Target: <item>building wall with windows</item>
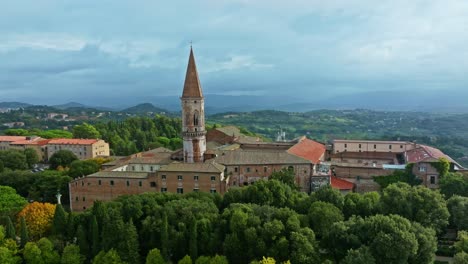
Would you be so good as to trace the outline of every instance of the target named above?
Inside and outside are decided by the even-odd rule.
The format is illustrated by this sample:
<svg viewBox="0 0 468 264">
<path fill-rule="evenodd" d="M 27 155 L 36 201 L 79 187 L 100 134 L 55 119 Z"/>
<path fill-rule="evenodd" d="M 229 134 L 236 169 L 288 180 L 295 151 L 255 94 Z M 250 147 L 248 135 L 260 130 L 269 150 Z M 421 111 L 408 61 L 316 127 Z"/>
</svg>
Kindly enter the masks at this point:
<svg viewBox="0 0 468 264">
<path fill-rule="evenodd" d="M 427 162 L 421 162 L 414 164 L 412 172 L 415 175 L 420 179 L 422 180 L 422 185 L 425 185 L 426 187 L 434 189 L 439 188 L 439 182 L 440 178 L 439 173 L 436 168 L 431 165 L 433 163 Z"/>
<path fill-rule="evenodd" d="M 401 153 L 415 148 L 414 143 L 401 141 L 378 141 L 356 140 L 333 140 L 333 154 L 345 152 L 384 152 Z"/>
<path fill-rule="evenodd" d="M 110 156 L 109 144 L 103 140 L 91 139 L 54 139 L 48 142 L 47 149 L 47 158 L 49 158 L 56 152 L 60 150 L 68 150 L 72 152 L 80 159 L 89 159 L 102 156 Z"/>
</svg>

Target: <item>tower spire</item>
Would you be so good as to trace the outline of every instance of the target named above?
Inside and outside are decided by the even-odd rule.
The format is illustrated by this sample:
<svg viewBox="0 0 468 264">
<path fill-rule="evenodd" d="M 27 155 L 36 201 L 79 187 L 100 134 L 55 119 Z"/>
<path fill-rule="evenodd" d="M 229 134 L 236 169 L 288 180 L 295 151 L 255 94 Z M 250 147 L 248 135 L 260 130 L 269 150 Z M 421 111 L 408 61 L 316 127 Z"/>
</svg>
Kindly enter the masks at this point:
<svg viewBox="0 0 468 264">
<path fill-rule="evenodd" d="M 201 98 L 203 97 L 202 90 L 199 79 L 197 69 L 193 52 L 192 46 L 191 44 L 189 58 L 186 75 L 183 92 L 182 97 L 190 97 Z"/>
</svg>

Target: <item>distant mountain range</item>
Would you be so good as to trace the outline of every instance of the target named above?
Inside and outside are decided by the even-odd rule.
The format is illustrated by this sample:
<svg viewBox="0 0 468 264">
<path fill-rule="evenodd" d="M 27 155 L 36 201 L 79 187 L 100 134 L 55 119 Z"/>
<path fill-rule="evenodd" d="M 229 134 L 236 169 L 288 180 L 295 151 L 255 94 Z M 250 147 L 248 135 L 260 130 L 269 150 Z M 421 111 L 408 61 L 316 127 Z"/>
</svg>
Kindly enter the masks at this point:
<svg viewBox="0 0 468 264">
<path fill-rule="evenodd" d="M 275 95 L 261 96 L 236 96 L 209 94 L 205 94 L 205 111 L 209 114 L 213 114 L 225 112 L 247 112 L 259 110 L 277 110 L 295 112 L 304 112 L 322 109 L 365 109 L 385 111 L 410 111 L 452 113 L 468 113 L 468 104 L 466 100 L 468 93 L 468 89 L 464 91 L 448 91 L 444 92 L 436 91 L 427 91 L 423 92 L 410 90 L 405 92 L 380 91 L 337 96 L 333 97 L 305 97 L 301 98 Z M 58 109 L 83 108 L 104 111 L 120 111 L 134 114 L 152 112 L 180 112 L 180 98 L 176 96 L 136 96 L 131 98 L 126 98 L 123 104 L 121 98 L 100 98 L 97 102 L 90 98 L 86 104 L 73 102 L 52 106 Z M 13 108 L 30 106 L 31 104 L 16 102 L 5 102 L 0 104 L 0 108 Z"/>
</svg>

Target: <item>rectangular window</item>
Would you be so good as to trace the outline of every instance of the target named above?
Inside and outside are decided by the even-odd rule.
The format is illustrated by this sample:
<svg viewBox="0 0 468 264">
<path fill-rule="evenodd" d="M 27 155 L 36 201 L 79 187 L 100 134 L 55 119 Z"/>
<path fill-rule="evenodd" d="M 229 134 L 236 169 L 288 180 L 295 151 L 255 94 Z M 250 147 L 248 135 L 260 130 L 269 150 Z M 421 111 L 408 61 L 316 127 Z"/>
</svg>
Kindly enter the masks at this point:
<svg viewBox="0 0 468 264">
<path fill-rule="evenodd" d="M 156 182 L 150 182 L 150 187 L 156 187 Z"/>
<path fill-rule="evenodd" d="M 112 179 L 110 182 L 111 187 L 112 186 L 114 185 L 114 181 Z"/>
<path fill-rule="evenodd" d="M 177 193 L 179 194 L 183 194 L 183 188 L 177 188 Z"/>
<path fill-rule="evenodd" d="M 141 167 L 141 171 L 144 171 L 144 167 L 142 165 Z"/>
<path fill-rule="evenodd" d="M 250 172 L 250 168 L 248 166 L 246 169 L 247 172 Z"/>
<path fill-rule="evenodd" d="M 139 187 L 142 187 L 142 181 L 139 181 Z"/>
<path fill-rule="evenodd" d="M 135 171 L 135 166 L 132 166 L 132 171 Z"/>
<path fill-rule="evenodd" d="M 216 180 L 216 176 L 211 176 L 211 181 L 215 181 Z"/>
<path fill-rule="evenodd" d="M 76 201 L 79 201 L 79 197 L 77 195 L 76 197 Z"/>
<path fill-rule="evenodd" d="M 419 172 L 426 172 L 426 167 L 424 166 L 419 166 Z"/>
<path fill-rule="evenodd" d="M 161 192 L 163 193 L 167 192 L 167 188 L 161 188 Z"/>
<path fill-rule="evenodd" d="M 84 201 L 87 199 L 84 197 L 81 199 Z"/>
<path fill-rule="evenodd" d="M 183 176 L 181 175 L 179 175 L 177 176 L 179 181 L 181 181 L 183 178 Z"/>
<path fill-rule="evenodd" d="M 431 176 L 430 179 L 430 184 L 435 184 L 436 177 L 435 176 Z"/>
<path fill-rule="evenodd" d="M 400 145 L 400 148 L 403 149 L 403 145 Z"/>
<path fill-rule="evenodd" d="M 130 183 L 127 179 L 126 184 L 126 186 L 129 187 L 130 185 Z"/>
<path fill-rule="evenodd" d="M 361 148 L 361 144 L 359 144 L 359 148 Z"/>
<path fill-rule="evenodd" d="M 194 176 L 194 181 L 198 181 L 199 177 L 200 176 Z"/>
<path fill-rule="evenodd" d="M 389 145 L 389 149 L 392 149 L 392 145 Z"/>
<path fill-rule="evenodd" d="M 194 188 L 193 191 L 195 192 L 199 192 L 199 188 Z"/>
<path fill-rule="evenodd" d="M 238 168 L 236 167 L 235 166 L 234 171 L 237 173 L 238 172 Z"/>
<path fill-rule="evenodd" d="M 161 178 L 161 179 L 165 181 L 166 179 L 166 175 L 162 175 Z"/>
<path fill-rule="evenodd" d="M 154 169 L 153 166 L 151 166 L 150 169 L 151 173 Z"/>
<path fill-rule="evenodd" d="M 264 167 L 264 172 L 267 172 L 267 167 Z"/>
<path fill-rule="evenodd" d="M 216 193 L 216 189 L 212 189 L 211 188 L 210 193 Z"/>
<path fill-rule="evenodd" d="M 374 149 L 376 149 L 376 144 L 374 144 Z"/>
<path fill-rule="evenodd" d="M 101 180 L 98 180 L 98 185 L 101 185 Z"/>
</svg>

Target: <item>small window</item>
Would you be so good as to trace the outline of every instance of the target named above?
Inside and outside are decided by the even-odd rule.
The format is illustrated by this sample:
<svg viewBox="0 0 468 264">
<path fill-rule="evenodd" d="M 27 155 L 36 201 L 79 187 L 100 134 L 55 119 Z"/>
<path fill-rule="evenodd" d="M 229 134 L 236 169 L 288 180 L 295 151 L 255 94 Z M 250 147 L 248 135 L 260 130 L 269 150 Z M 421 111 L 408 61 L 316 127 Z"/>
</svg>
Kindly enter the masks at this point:
<svg viewBox="0 0 468 264">
<path fill-rule="evenodd" d="M 216 189 L 212 189 L 211 188 L 210 193 L 216 193 Z"/>
<path fill-rule="evenodd" d="M 193 191 L 195 192 L 199 192 L 199 188 L 194 188 Z"/>
<path fill-rule="evenodd" d="M 250 168 L 248 166 L 246 169 L 247 172 L 250 172 Z"/>
<path fill-rule="evenodd" d="M 110 182 L 111 187 L 112 186 L 114 185 L 114 181 L 112 179 Z"/>
<path fill-rule="evenodd" d="M 419 172 L 426 172 L 426 167 L 424 166 L 419 166 Z"/>
<path fill-rule="evenodd" d="M 162 175 L 161 178 L 161 179 L 165 181 L 166 179 L 166 175 Z"/>
<path fill-rule="evenodd" d="M 150 170 L 151 172 L 155 170 L 154 169 L 153 166 L 150 166 Z"/>
<path fill-rule="evenodd" d="M 264 168 L 264 172 L 267 172 L 267 169 L 269 168 L 265 167 Z"/>
<path fill-rule="evenodd" d="M 101 185 L 102 182 L 100 181 L 102 180 L 98 180 L 98 185 Z"/>
<path fill-rule="evenodd" d="M 374 149 L 376 149 L 376 144 L 374 144 Z"/>
<path fill-rule="evenodd" d="M 430 184 L 435 184 L 436 178 L 435 176 L 431 176 L 430 179 Z"/>
<path fill-rule="evenodd" d="M 156 182 L 152 181 L 151 183 L 150 181 L 150 186 L 152 187 L 156 187 Z"/>
<path fill-rule="evenodd" d="M 144 171 L 144 167 L 142 165 L 141 167 L 141 171 Z"/>
<path fill-rule="evenodd" d="M 403 145 L 400 145 L 400 148 L 403 149 Z"/>
<path fill-rule="evenodd" d="M 347 148 L 347 144 L 345 142 L 344 147 Z"/>
<path fill-rule="evenodd" d="M 84 201 L 86 201 L 86 198 L 84 197 L 81 199 Z"/>
<path fill-rule="evenodd" d="M 81 185 L 84 186 L 84 181 L 81 181 Z"/>
<path fill-rule="evenodd" d="M 183 194 L 183 188 L 177 188 L 177 193 L 179 194 Z"/>
<path fill-rule="evenodd" d="M 135 166 L 132 166 L 132 171 L 135 171 Z"/>
<path fill-rule="evenodd" d="M 198 181 L 199 177 L 200 176 L 194 176 L 194 181 Z"/>
<path fill-rule="evenodd" d="M 183 176 L 181 175 L 179 175 L 177 176 L 179 181 L 183 180 Z"/>
<path fill-rule="evenodd" d="M 234 169 L 234 172 L 238 173 L 236 172 L 238 172 L 238 168 L 236 166 Z"/>
<path fill-rule="evenodd" d="M 167 188 L 161 188 L 161 192 L 163 193 L 167 192 Z"/>
<path fill-rule="evenodd" d="M 359 144 L 359 148 L 361 148 L 361 144 Z"/>
<path fill-rule="evenodd" d="M 216 180 L 216 176 L 211 176 L 211 181 L 215 181 Z"/>
<path fill-rule="evenodd" d="M 139 187 L 142 187 L 142 181 L 139 181 Z"/>
<path fill-rule="evenodd" d="M 392 145 L 389 145 L 389 149 L 392 149 Z"/>
<path fill-rule="evenodd" d="M 76 201 L 79 201 L 79 197 L 77 195 L 76 197 Z"/>
<path fill-rule="evenodd" d="M 130 183 L 127 179 L 126 184 L 126 186 L 129 187 L 130 185 Z"/>
</svg>

